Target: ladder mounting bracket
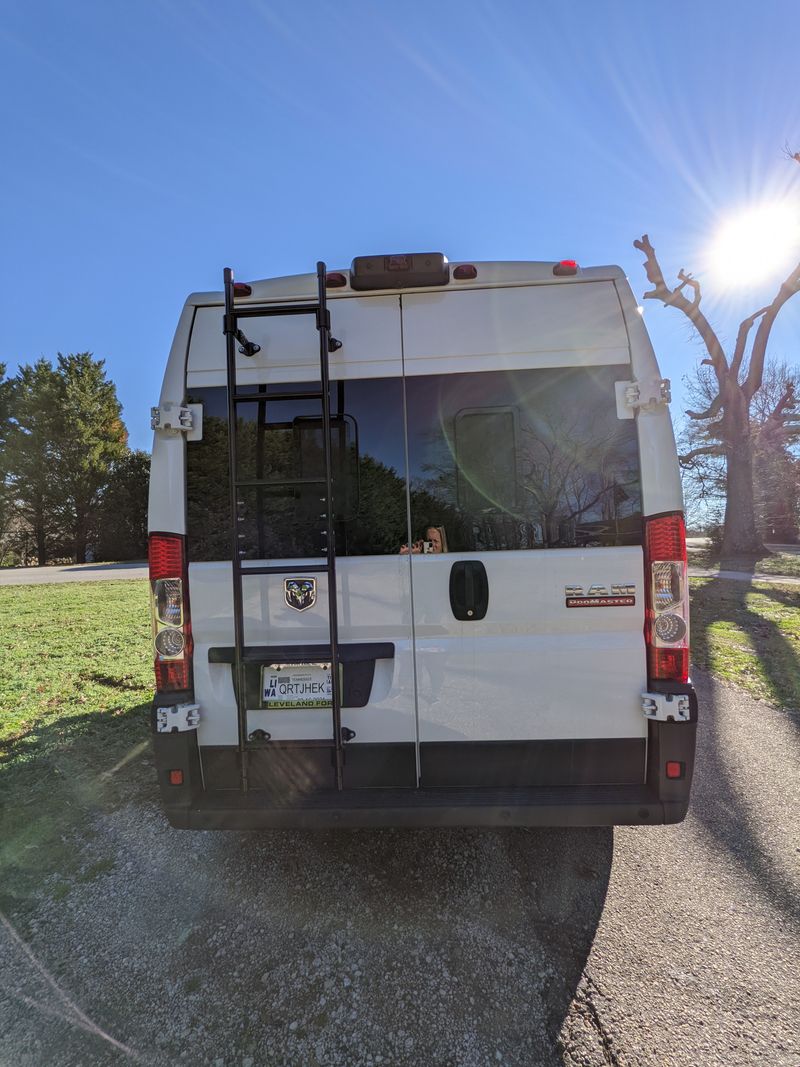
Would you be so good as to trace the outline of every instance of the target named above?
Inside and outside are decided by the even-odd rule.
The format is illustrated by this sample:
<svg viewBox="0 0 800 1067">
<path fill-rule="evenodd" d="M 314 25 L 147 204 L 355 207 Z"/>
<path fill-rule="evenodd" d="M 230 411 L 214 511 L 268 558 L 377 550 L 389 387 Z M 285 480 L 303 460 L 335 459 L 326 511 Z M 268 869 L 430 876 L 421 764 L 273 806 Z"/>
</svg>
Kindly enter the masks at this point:
<svg viewBox="0 0 800 1067">
<path fill-rule="evenodd" d="M 198 441 L 202 439 L 202 418 L 203 408 L 202 404 L 194 404 L 182 405 L 174 402 L 166 401 L 159 406 L 151 407 L 151 417 L 150 424 L 152 429 L 170 436 L 186 435 L 187 440 Z"/>
<path fill-rule="evenodd" d="M 671 384 L 669 379 L 663 378 L 638 381 L 621 381 L 615 383 L 617 410 L 617 417 L 621 419 L 633 419 L 636 410 L 651 412 L 669 404 L 671 400 Z"/>
</svg>

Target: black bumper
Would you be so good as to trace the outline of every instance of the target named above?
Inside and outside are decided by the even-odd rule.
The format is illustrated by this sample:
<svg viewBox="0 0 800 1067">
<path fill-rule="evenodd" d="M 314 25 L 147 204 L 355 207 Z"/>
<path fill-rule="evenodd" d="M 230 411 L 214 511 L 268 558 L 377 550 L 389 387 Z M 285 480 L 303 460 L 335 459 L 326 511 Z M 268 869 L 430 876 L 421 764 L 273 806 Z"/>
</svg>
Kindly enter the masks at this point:
<svg viewBox="0 0 800 1067">
<path fill-rule="evenodd" d="M 245 794 L 234 788 L 214 788 L 224 781 L 204 780 L 195 731 L 154 735 L 155 757 L 166 814 L 173 827 L 188 829 L 296 829 L 459 826 L 590 826 L 663 824 L 683 821 L 688 808 L 693 771 L 697 722 L 697 701 L 692 686 L 670 686 L 667 691 L 688 693 L 691 704 L 691 722 L 650 722 L 648 726 L 646 782 L 639 784 L 603 779 L 592 781 L 573 779 L 562 784 L 510 778 L 508 784 L 457 785 L 432 788 L 353 788 L 340 791 L 318 785 L 302 793 L 285 781 L 279 791 L 263 788 L 268 778 Z M 182 784 L 170 784 L 170 771 L 181 770 Z M 667 763 L 679 771 L 679 777 L 667 778 Z M 237 758 L 235 748 L 228 752 L 231 762 Z M 613 746 L 614 741 L 601 741 L 602 745 Z M 229 776 L 223 784 L 234 785 Z M 469 755 L 475 768 L 474 752 Z"/>
</svg>

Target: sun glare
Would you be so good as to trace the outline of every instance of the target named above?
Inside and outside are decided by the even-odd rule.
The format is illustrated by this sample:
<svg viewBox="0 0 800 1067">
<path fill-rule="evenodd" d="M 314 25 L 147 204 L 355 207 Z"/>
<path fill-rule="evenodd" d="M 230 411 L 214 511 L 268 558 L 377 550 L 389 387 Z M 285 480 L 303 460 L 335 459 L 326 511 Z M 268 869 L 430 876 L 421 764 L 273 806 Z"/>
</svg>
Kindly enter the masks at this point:
<svg viewBox="0 0 800 1067">
<path fill-rule="evenodd" d="M 719 229 L 713 240 L 709 255 L 711 271 L 720 284 L 729 287 L 745 286 L 760 283 L 789 270 L 800 254 L 800 206 L 781 204 L 769 204 L 753 208 L 725 221 Z"/>
</svg>

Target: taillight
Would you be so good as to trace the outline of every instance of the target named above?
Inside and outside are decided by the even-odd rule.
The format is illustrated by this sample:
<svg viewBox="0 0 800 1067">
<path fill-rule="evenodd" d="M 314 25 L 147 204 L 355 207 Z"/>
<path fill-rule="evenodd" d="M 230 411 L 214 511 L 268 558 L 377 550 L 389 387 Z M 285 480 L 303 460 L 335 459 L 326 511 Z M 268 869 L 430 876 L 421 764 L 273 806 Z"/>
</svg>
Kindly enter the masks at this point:
<svg viewBox="0 0 800 1067">
<path fill-rule="evenodd" d="M 685 527 L 683 515 L 679 512 L 645 519 L 645 580 L 646 602 L 645 638 L 648 654 L 648 677 L 653 680 L 688 681 L 689 651 L 689 613 Z"/>
<path fill-rule="evenodd" d="M 156 686 L 158 691 L 185 690 L 191 688 L 192 642 L 189 608 L 185 539 L 182 535 L 164 533 L 152 533 L 149 539 L 149 564 Z"/>
</svg>

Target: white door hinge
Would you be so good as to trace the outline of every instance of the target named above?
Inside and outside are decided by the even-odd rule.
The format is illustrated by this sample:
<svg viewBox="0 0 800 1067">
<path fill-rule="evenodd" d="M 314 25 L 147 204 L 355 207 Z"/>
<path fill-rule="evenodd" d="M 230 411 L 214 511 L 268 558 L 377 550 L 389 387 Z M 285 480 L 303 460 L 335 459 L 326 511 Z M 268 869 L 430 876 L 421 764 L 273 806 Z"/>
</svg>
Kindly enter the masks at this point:
<svg viewBox="0 0 800 1067">
<path fill-rule="evenodd" d="M 157 732 L 183 732 L 197 728 L 200 721 L 200 705 L 186 703 L 170 706 L 156 708 L 156 720 Z"/>
<path fill-rule="evenodd" d="M 653 411 L 660 406 L 669 404 L 671 400 L 671 384 L 669 379 L 663 378 L 643 381 L 621 381 L 615 383 L 617 410 L 617 417 L 621 419 L 633 419 L 636 408 L 646 411 Z"/>
<path fill-rule="evenodd" d="M 690 697 L 685 694 L 661 693 L 641 693 L 642 710 L 646 718 L 661 721 L 690 721 Z"/>
<path fill-rule="evenodd" d="M 159 431 L 175 436 L 186 433 L 187 440 L 193 441 L 202 440 L 202 404 L 181 405 L 173 402 L 164 402 L 163 404 L 151 408 L 151 428 L 155 431 Z"/>
</svg>

